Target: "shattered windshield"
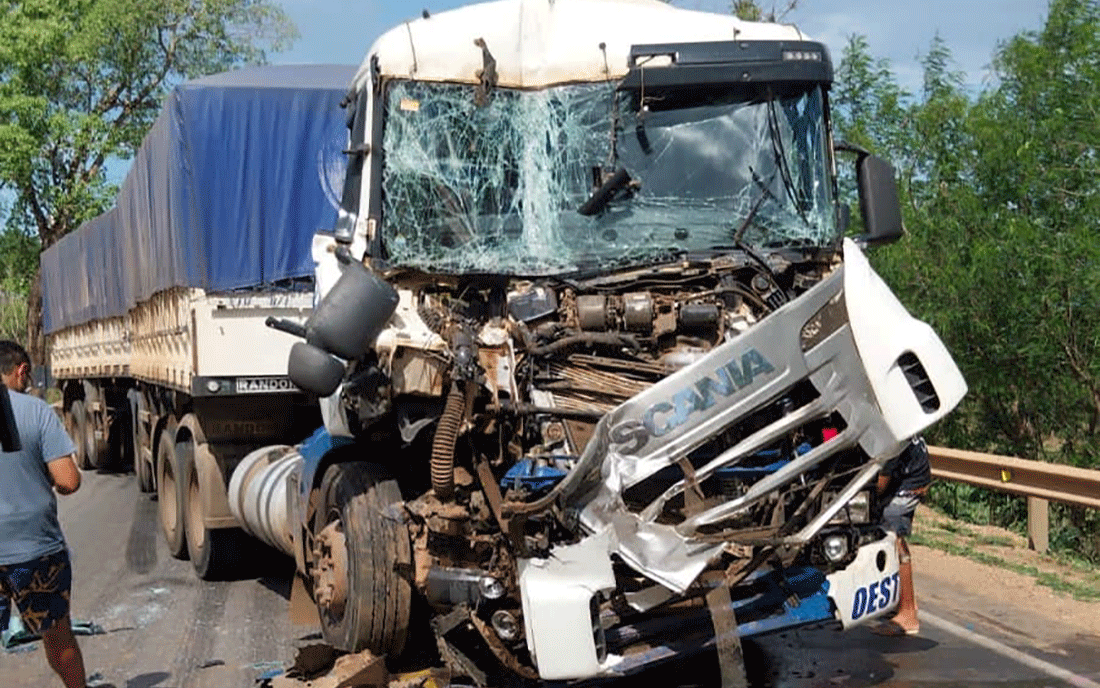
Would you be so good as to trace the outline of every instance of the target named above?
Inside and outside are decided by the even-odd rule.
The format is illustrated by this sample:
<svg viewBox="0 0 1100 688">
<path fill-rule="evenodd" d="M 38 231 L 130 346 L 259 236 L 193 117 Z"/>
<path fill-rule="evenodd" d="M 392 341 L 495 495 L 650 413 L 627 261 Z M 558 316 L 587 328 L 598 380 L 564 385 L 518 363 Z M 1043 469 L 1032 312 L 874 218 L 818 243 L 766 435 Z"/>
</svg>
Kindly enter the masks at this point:
<svg viewBox="0 0 1100 688">
<path fill-rule="evenodd" d="M 759 250 L 831 243 L 837 232 L 821 91 L 818 87 L 774 97 L 758 93 L 645 95 L 617 91 L 609 84 L 568 85 L 537 91 L 495 90 L 486 105 L 475 105 L 475 86 L 399 81 L 390 83 L 384 99 L 382 242 L 390 264 L 437 272 L 539 275 L 646 263 L 681 252 L 724 250 L 743 242 Z"/>
</svg>

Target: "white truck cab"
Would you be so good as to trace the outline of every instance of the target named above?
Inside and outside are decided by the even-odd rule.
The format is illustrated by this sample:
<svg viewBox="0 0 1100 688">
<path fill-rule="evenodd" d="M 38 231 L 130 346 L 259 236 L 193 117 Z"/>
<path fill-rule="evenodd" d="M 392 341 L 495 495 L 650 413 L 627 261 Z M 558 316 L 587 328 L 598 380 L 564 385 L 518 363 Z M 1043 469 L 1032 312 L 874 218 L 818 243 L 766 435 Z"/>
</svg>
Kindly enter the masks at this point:
<svg viewBox="0 0 1100 688">
<path fill-rule="evenodd" d="M 865 234 L 846 238 L 848 214 L 839 198 L 828 102 L 833 73 L 828 51 L 793 27 L 675 8 L 656 0 L 498 0 L 412 20 L 382 35 L 370 50 L 347 98 L 351 155 L 338 228 L 314 242 L 321 299 L 290 359 L 290 378 L 321 397 L 326 427 L 300 449 L 292 514 L 301 572 L 312 585 L 326 639 L 349 651 L 399 652 L 406 642 L 412 596 L 425 598 L 438 648 L 452 668 L 479 681 L 501 673 L 552 680 L 631 674 L 664 659 L 726 642 L 722 633 L 743 636 L 829 620 L 854 625 L 889 612 L 897 603 L 895 540 L 878 525 L 873 484 L 879 468 L 917 433 L 953 409 L 966 385 L 940 339 L 905 310 L 869 266 L 863 249 L 895 240 L 903 232 L 891 166 L 863 151 L 855 153 Z"/>
</svg>

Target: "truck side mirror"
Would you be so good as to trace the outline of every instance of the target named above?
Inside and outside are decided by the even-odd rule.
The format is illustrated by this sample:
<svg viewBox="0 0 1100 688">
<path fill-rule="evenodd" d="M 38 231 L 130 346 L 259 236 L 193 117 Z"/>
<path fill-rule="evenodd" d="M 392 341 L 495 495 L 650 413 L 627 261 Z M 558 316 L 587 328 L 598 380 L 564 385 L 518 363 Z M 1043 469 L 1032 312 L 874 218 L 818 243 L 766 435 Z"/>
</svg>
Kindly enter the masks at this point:
<svg viewBox="0 0 1100 688">
<path fill-rule="evenodd" d="M 856 167 L 861 216 L 867 233 L 856 238 L 857 241 L 869 246 L 892 243 L 904 235 L 904 228 L 893 166 L 885 160 L 869 154 L 863 154 L 856 159 Z"/>
<path fill-rule="evenodd" d="M 327 397 L 334 393 L 344 377 L 345 367 L 338 359 L 314 345 L 304 342 L 296 342 L 291 349 L 288 362 L 288 376 L 296 386 L 319 397 Z"/>
<path fill-rule="evenodd" d="M 838 141 L 835 146 L 836 150 L 856 153 L 855 164 L 861 216 L 866 233 L 852 238 L 858 243 L 865 246 L 883 245 L 897 241 L 905 232 L 895 178 L 895 168 L 888 162 L 855 145 Z"/>
<path fill-rule="evenodd" d="M 8 390 L 4 384 L 0 381 L 0 450 L 7 452 L 19 451 L 21 447 L 20 440 L 12 409 Z"/>
</svg>

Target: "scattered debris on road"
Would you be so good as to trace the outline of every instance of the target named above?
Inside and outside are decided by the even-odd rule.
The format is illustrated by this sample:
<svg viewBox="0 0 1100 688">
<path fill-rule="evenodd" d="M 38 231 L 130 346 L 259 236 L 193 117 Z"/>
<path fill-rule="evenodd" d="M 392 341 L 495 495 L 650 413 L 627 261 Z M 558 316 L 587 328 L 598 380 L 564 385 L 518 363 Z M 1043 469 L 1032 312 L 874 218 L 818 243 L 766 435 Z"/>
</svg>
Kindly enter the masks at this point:
<svg viewBox="0 0 1100 688">
<path fill-rule="evenodd" d="M 34 642 L 40 639 L 40 635 L 27 631 L 23 624 L 19 615 L 13 611 L 6 629 L 0 632 L 0 644 L 6 650 L 10 651 L 19 646 Z M 74 634 L 87 636 L 104 634 L 106 632 L 103 627 L 93 622 L 88 621 L 72 620 L 72 629 Z"/>
<path fill-rule="evenodd" d="M 266 679 L 260 682 L 261 688 L 390 688 L 390 676 L 383 657 L 375 656 L 368 651 L 352 654 L 343 654 L 327 644 L 310 644 L 299 649 L 293 666 L 283 675 Z M 423 681 L 412 685 L 426 685 Z"/>
</svg>

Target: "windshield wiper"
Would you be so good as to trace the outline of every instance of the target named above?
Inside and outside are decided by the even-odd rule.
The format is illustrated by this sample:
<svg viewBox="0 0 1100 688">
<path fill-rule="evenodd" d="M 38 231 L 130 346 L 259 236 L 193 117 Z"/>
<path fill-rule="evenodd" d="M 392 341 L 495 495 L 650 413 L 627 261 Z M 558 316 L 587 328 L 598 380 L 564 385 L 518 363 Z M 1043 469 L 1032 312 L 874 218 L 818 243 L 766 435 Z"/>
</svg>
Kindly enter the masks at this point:
<svg viewBox="0 0 1100 688">
<path fill-rule="evenodd" d="M 624 168 L 619 168 L 600 185 L 585 202 L 578 209 L 578 213 L 584 216 L 590 216 L 595 215 L 602 211 L 620 190 L 630 187 L 635 182 Z"/>
<path fill-rule="evenodd" d="M 767 121 L 773 154 L 778 171 L 782 180 L 784 189 L 791 203 L 794 207 L 798 215 L 805 225 L 811 226 L 801 202 L 796 197 L 795 185 L 789 164 L 778 119 L 776 99 L 769 97 L 766 107 Z"/>
<path fill-rule="evenodd" d="M 734 245 L 746 255 L 762 267 L 764 271 L 770 279 L 777 293 L 781 295 L 783 304 L 790 300 L 784 289 L 780 286 L 777 275 L 772 267 L 763 256 L 743 240 L 744 232 L 751 226 L 756 215 L 761 206 L 770 194 L 765 186 L 760 187 L 766 192 L 759 197 L 752 207 L 733 237 Z"/>
</svg>

